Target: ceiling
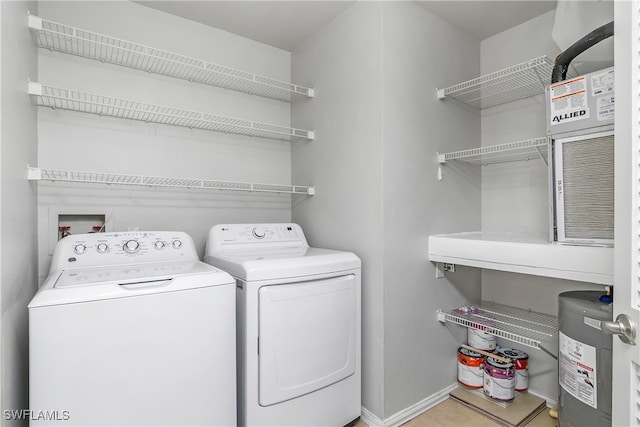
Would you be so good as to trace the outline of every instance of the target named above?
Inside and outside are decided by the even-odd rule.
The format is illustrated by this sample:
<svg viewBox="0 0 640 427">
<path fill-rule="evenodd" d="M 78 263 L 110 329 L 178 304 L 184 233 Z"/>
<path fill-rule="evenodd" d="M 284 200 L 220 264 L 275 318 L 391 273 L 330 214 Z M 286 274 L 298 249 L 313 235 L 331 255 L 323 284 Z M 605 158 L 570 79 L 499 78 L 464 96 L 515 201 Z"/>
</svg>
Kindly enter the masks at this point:
<svg viewBox="0 0 640 427">
<path fill-rule="evenodd" d="M 328 24 L 356 2 L 352 1 L 318 1 L 310 0 L 288 1 L 189 1 L 156 1 L 136 1 L 136 2 L 168 13 L 208 25 L 266 44 L 291 52 L 300 45 L 313 34 Z M 537 0 L 500 0 L 496 1 L 482 0 L 455 0 L 439 1 L 415 1 L 414 2 L 479 40 L 492 36 L 554 9 L 557 1 Z"/>
<path fill-rule="evenodd" d="M 419 5 L 469 34 L 478 40 L 482 40 L 509 29 L 550 11 L 555 10 L 557 4 L 556 0 L 509 0 L 496 0 L 492 1 L 484 0 L 450 0 L 448 1 L 414 1 Z"/>
</svg>

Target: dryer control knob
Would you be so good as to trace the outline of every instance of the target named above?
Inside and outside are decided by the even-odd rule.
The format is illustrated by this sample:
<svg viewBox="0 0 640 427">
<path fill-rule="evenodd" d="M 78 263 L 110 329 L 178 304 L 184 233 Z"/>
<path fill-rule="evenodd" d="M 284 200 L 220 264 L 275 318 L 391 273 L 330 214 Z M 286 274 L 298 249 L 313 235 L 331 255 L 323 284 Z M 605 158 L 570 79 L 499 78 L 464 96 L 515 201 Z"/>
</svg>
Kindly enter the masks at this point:
<svg viewBox="0 0 640 427">
<path fill-rule="evenodd" d="M 172 245 L 175 249 L 179 249 L 182 245 L 182 241 L 177 239 L 172 241 Z"/>
<path fill-rule="evenodd" d="M 78 244 L 74 246 L 74 252 L 79 255 L 85 253 L 86 249 L 87 249 L 85 245 L 83 244 Z"/>
<path fill-rule="evenodd" d="M 255 227 L 254 229 L 253 227 L 252 233 L 255 238 L 260 239 L 264 238 L 266 233 L 265 233 L 264 229 L 259 227 Z"/>
<path fill-rule="evenodd" d="M 129 253 L 134 253 L 138 251 L 140 246 L 139 242 L 138 242 L 134 240 L 129 240 L 123 246 L 125 251 Z"/>
<path fill-rule="evenodd" d="M 165 247 L 165 243 L 162 241 L 157 241 L 154 243 L 154 247 L 158 250 L 160 250 L 164 248 Z"/>
<path fill-rule="evenodd" d="M 108 245 L 105 243 L 99 243 L 96 248 L 98 253 L 106 253 L 108 250 Z"/>
</svg>

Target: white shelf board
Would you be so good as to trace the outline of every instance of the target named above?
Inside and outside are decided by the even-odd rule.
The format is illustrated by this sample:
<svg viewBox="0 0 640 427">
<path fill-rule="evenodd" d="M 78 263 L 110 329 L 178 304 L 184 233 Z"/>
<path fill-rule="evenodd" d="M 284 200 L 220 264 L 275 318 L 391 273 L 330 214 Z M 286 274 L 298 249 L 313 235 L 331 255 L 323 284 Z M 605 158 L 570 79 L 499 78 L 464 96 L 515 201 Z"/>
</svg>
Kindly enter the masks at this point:
<svg viewBox="0 0 640 427">
<path fill-rule="evenodd" d="M 546 164 L 547 158 L 549 137 L 541 137 L 532 139 L 525 140 L 496 145 L 488 146 L 446 153 L 438 153 L 438 161 L 441 165 L 451 160 L 463 161 L 468 163 L 484 165 L 517 161 L 525 161 L 535 159 L 542 159 Z"/>
<path fill-rule="evenodd" d="M 482 109 L 533 96 L 543 94 L 546 86 L 550 84 L 554 63 L 545 55 L 483 76 L 442 89 L 437 89 L 438 99 L 451 98 L 469 105 L 475 108 Z"/>
<path fill-rule="evenodd" d="M 463 307 L 446 311 L 438 310 L 438 321 L 448 322 L 483 331 L 514 342 L 534 348 L 542 348 L 553 354 L 557 352 L 557 345 L 558 319 L 554 316 L 484 301 L 479 306 Z"/>
<path fill-rule="evenodd" d="M 29 82 L 28 93 L 35 97 L 38 105 L 57 109 L 61 109 L 126 119 L 191 128 L 238 134 L 256 137 L 289 141 L 295 138 L 314 139 L 314 131 L 286 127 L 278 125 L 263 123 L 243 119 L 222 116 L 172 107 L 146 103 L 141 101 L 123 99 L 42 85 L 36 82 Z"/>
<path fill-rule="evenodd" d="M 118 65 L 186 80 L 285 101 L 290 101 L 292 95 L 314 96 L 314 89 L 270 78 L 170 52 L 54 22 L 30 14 L 28 22 L 29 27 L 36 32 L 38 47 Z"/>
<path fill-rule="evenodd" d="M 182 189 L 222 190 L 231 191 L 277 193 L 311 195 L 315 195 L 315 187 L 283 184 L 270 184 L 224 181 L 208 179 L 182 178 L 149 176 L 77 171 L 50 169 L 44 169 L 33 167 L 28 167 L 28 180 L 42 180 L 80 183 L 107 184 L 113 185 L 135 186 Z"/>
<path fill-rule="evenodd" d="M 543 240 L 513 233 L 481 232 L 460 233 L 428 236 L 428 257 L 430 261 L 447 263 L 503 271 L 609 285 L 613 285 L 613 247 L 574 246 L 551 243 Z"/>
</svg>

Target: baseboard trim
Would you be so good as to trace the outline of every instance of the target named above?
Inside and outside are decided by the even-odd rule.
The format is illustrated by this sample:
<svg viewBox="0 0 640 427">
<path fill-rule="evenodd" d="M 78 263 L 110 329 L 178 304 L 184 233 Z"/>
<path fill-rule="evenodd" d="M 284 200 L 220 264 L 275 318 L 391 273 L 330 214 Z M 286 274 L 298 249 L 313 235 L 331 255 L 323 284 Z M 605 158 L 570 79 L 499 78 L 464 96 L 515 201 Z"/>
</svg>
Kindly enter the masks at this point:
<svg viewBox="0 0 640 427">
<path fill-rule="evenodd" d="M 536 392 L 529 389 L 528 392 L 529 393 L 540 398 L 544 399 L 546 402 L 546 406 L 550 408 L 558 404 L 556 399 L 552 399 L 547 396 L 544 395 Z"/>
<path fill-rule="evenodd" d="M 367 409 L 363 406 L 361 409 L 361 420 L 370 427 L 376 427 L 380 426 L 380 427 L 384 426 L 384 422 L 374 414 Z"/>
<path fill-rule="evenodd" d="M 371 427 L 397 427 L 422 413 L 448 398 L 450 392 L 458 387 L 457 383 L 455 383 L 442 390 L 410 406 L 383 420 L 378 417 L 364 407 L 362 407 L 362 411 L 361 420 Z"/>
</svg>

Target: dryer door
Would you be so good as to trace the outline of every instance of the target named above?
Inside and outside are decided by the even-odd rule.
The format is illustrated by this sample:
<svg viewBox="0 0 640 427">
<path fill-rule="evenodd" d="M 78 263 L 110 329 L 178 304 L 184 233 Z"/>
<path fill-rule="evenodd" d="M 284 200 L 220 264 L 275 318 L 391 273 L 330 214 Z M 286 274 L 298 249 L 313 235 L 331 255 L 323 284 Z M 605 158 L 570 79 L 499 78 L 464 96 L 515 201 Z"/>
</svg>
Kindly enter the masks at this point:
<svg viewBox="0 0 640 427">
<path fill-rule="evenodd" d="M 326 279 L 281 285 L 262 286 L 259 291 L 259 402 L 261 406 L 268 406 L 306 394 L 327 386 L 354 374 L 356 367 L 356 334 L 357 316 L 356 278 L 354 274 Z"/>
</svg>

